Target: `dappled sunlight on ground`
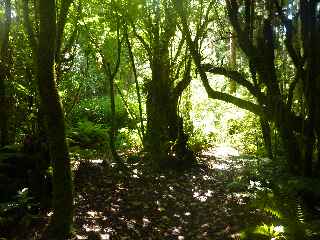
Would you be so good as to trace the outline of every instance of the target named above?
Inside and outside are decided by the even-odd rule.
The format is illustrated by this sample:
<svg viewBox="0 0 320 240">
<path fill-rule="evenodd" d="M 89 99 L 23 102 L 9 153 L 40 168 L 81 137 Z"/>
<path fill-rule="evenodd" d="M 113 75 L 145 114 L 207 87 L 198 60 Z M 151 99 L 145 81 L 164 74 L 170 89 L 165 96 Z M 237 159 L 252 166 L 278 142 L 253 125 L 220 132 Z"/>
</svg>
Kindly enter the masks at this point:
<svg viewBox="0 0 320 240">
<path fill-rule="evenodd" d="M 208 150 L 203 151 L 201 157 L 206 159 L 206 162 L 211 169 L 222 170 L 230 170 L 230 168 L 240 168 L 242 167 L 238 162 L 234 161 L 233 157 L 239 157 L 240 155 L 239 151 L 236 149 L 230 146 L 226 145 L 219 145 L 219 146 L 212 148 L 206 149 Z"/>
<path fill-rule="evenodd" d="M 155 174 L 151 174 L 140 169 L 138 165 L 128 165 L 128 170 L 124 172 L 120 171 L 113 164 L 102 167 L 101 163 L 92 161 L 79 166 L 78 170 L 75 175 L 76 199 L 76 212 L 75 217 L 78 239 L 87 239 L 90 234 L 99 234 L 101 239 L 237 239 L 238 233 L 240 229 L 255 222 L 259 218 L 263 218 L 259 214 L 248 210 L 247 203 L 249 198 L 246 191 L 232 189 L 232 185 L 237 173 L 237 162 L 231 159 L 230 155 L 221 150 L 223 154 L 219 157 L 212 155 L 220 151 L 213 151 L 207 152 L 206 160 L 208 164 L 199 168 L 186 172 L 170 172 Z M 229 149 L 231 153 L 236 154 L 235 150 Z"/>
<path fill-rule="evenodd" d="M 217 157 L 224 158 L 232 156 L 238 156 L 240 155 L 238 150 L 230 146 L 226 146 L 223 145 L 219 146 L 213 149 L 213 155 Z"/>
</svg>

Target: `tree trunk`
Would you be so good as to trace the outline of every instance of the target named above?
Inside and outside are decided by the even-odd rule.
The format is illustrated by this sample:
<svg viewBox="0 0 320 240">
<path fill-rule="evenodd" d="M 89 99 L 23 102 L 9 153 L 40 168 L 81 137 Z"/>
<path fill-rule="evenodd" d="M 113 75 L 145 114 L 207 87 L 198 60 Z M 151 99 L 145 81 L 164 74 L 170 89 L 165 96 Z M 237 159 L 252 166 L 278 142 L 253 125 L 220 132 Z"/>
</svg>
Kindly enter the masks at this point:
<svg viewBox="0 0 320 240">
<path fill-rule="evenodd" d="M 178 116 L 178 101 L 183 89 L 191 82 L 182 80 L 184 84 L 178 92 L 175 92 L 170 79 L 170 73 L 168 55 L 169 52 L 167 48 L 162 46 L 155 49 L 154 52 L 152 64 L 152 79 L 148 86 L 147 107 L 147 128 L 145 146 L 146 150 L 150 153 L 153 163 L 157 167 L 163 167 L 186 168 L 195 164 L 195 161 L 193 153 L 187 146 L 188 137 L 183 130 L 183 123 L 182 118 Z"/>
<path fill-rule="evenodd" d="M 229 62 L 229 66 L 231 69 L 235 69 L 236 67 L 237 61 L 236 63 L 237 58 L 236 49 L 237 51 L 236 44 L 236 33 L 233 31 L 230 35 L 230 47 L 229 53 L 230 51 Z M 237 88 L 237 84 L 234 80 L 230 79 L 230 85 L 229 83 L 230 93 L 232 94 L 236 92 Z"/>
<path fill-rule="evenodd" d="M 152 74 L 152 79 L 150 83 L 148 83 L 146 108 L 147 114 L 147 125 L 145 145 L 146 150 L 151 154 L 152 161 L 155 167 L 160 166 L 162 161 L 167 161 L 170 147 L 169 126 L 168 112 L 171 111 L 170 101 L 169 72 L 168 49 L 161 49 L 160 46 L 156 46 L 154 50 L 153 57 L 151 64 Z"/>
<path fill-rule="evenodd" d="M 9 46 L 9 38 L 11 23 L 11 0 L 5 0 L 5 19 L 3 36 L 1 36 L 0 55 L 0 117 L 0 147 L 10 144 L 9 133 L 9 128 L 8 124 L 9 116 L 9 111 L 11 103 L 10 97 L 8 95 L 6 89 L 6 83 L 10 78 L 11 59 L 10 55 Z"/>
<path fill-rule="evenodd" d="M 301 152 L 301 148 L 296 138 L 296 137 L 291 129 L 284 125 L 281 125 L 277 127 L 279 131 L 281 139 L 287 154 L 287 158 L 288 166 L 291 172 L 297 175 L 302 175 L 302 171 L 303 167 L 301 163 L 301 158 L 302 154 Z"/>
<path fill-rule="evenodd" d="M 125 39 L 127 44 L 129 56 L 133 73 L 137 96 L 138 104 L 139 108 L 140 126 L 141 131 L 140 129 L 142 140 L 144 137 L 145 132 L 144 128 L 143 117 L 142 103 L 140 89 L 138 81 L 138 77 L 135 63 L 131 45 L 128 34 L 127 30 L 127 26 L 125 24 L 125 29 L 124 35 L 125 33 Z"/>
<path fill-rule="evenodd" d="M 271 159 L 273 159 L 273 153 L 272 149 L 271 134 L 270 126 L 268 122 L 268 121 L 262 118 L 260 118 L 260 123 L 263 136 L 265 148 L 268 156 Z"/>
<path fill-rule="evenodd" d="M 70 160 L 66 141 L 64 115 L 55 80 L 54 65 L 56 30 L 56 11 L 55 0 L 40 0 L 39 4 L 40 26 L 39 45 L 38 49 L 37 66 L 38 82 L 40 95 L 40 99 L 42 107 L 45 112 L 49 145 L 49 151 L 53 166 L 53 207 L 54 213 L 51 220 L 50 231 L 52 239 L 66 239 L 67 234 L 70 234 L 73 215 L 73 195 Z"/>
<path fill-rule="evenodd" d="M 115 102 L 114 83 L 114 78 L 110 73 L 108 77 L 109 79 L 109 90 L 110 102 L 111 114 L 111 118 L 109 134 L 109 140 L 110 148 L 112 155 L 113 159 L 118 163 L 122 163 L 121 162 L 120 158 L 116 150 L 115 142 L 116 140 L 116 130 L 117 132 L 116 125 L 116 113 Z"/>
</svg>

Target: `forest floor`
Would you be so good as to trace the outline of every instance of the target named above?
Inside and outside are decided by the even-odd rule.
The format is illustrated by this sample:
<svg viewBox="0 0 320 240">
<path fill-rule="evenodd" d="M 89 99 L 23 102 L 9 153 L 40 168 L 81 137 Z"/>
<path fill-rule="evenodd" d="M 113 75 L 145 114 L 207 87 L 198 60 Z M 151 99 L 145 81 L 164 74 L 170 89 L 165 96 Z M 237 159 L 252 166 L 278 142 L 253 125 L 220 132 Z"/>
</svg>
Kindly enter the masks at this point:
<svg viewBox="0 0 320 240">
<path fill-rule="evenodd" d="M 128 170 L 124 173 L 112 165 L 104 165 L 99 161 L 92 161 L 82 162 L 75 173 L 75 227 L 77 239 L 176 239 L 180 240 L 187 239 L 213 239 L 217 240 L 240 239 L 240 231 L 250 226 L 254 226 L 263 222 L 269 222 L 270 216 L 261 211 L 254 208 L 249 204 L 250 197 L 255 193 L 254 182 L 249 181 L 248 186 L 236 185 L 237 181 L 243 177 L 243 172 L 250 159 L 225 155 L 218 155 L 213 151 L 208 151 L 200 156 L 202 163 L 199 168 L 190 171 L 182 172 L 167 171 L 163 173 L 147 173 L 140 169 L 138 164 L 128 165 Z M 99 234 L 100 238 L 96 238 Z"/>
</svg>

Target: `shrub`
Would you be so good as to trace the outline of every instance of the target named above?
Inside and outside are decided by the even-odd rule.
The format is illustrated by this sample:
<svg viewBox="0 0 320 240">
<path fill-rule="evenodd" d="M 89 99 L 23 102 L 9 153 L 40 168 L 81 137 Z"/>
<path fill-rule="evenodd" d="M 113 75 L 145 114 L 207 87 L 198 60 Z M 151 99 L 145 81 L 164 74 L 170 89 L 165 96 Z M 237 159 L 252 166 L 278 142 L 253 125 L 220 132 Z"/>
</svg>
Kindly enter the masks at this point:
<svg viewBox="0 0 320 240">
<path fill-rule="evenodd" d="M 85 119 L 94 123 L 103 124 L 107 123 L 107 124 L 111 122 L 111 116 L 112 118 L 110 107 L 110 101 L 109 97 L 94 97 L 92 98 L 84 99 L 74 106 L 69 115 L 68 118 L 72 125 L 79 122 Z M 126 110 L 122 103 L 121 99 L 117 96 L 115 99 L 116 109 L 116 127 L 119 128 L 127 124 L 128 119 L 128 115 Z"/>
<path fill-rule="evenodd" d="M 106 125 L 100 124 L 96 124 L 88 120 L 84 119 L 84 120 L 78 122 L 76 127 L 70 129 L 68 136 L 71 140 L 70 146 L 71 145 L 79 145 L 82 147 L 92 147 L 106 142 L 108 138 L 108 128 L 104 126 Z"/>
</svg>

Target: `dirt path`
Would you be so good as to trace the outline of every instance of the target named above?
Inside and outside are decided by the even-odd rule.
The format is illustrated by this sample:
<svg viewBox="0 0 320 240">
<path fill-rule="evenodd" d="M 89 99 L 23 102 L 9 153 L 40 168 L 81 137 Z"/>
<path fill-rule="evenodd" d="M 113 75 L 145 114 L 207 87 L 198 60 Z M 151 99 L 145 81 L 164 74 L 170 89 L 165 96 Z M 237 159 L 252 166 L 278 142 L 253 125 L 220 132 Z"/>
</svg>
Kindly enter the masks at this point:
<svg viewBox="0 0 320 240">
<path fill-rule="evenodd" d="M 226 156 L 217 158 L 213 157 L 211 153 L 201 157 L 209 164 L 199 169 L 186 173 L 149 174 L 140 172 L 135 166 L 131 166 L 128 174 L 120 174 L 110 166 L 103 168 L 99 163 L 84 163 L 80 166 L 75 178 L 76 202 L 75 222 L 78 239 L 87 239 L 90 234 L 93 240 L 96 234 L 103 239 L 192 239 L 213 239 L 217 240 L 238 239 L 240 230 L 261 221 L 265 216 L 249 207 L 247 189 L 239 189 L 234 184 L 235 179 L 241 177 L 241 164 L 233 162 L 232 158 Z"/>
</svg>

